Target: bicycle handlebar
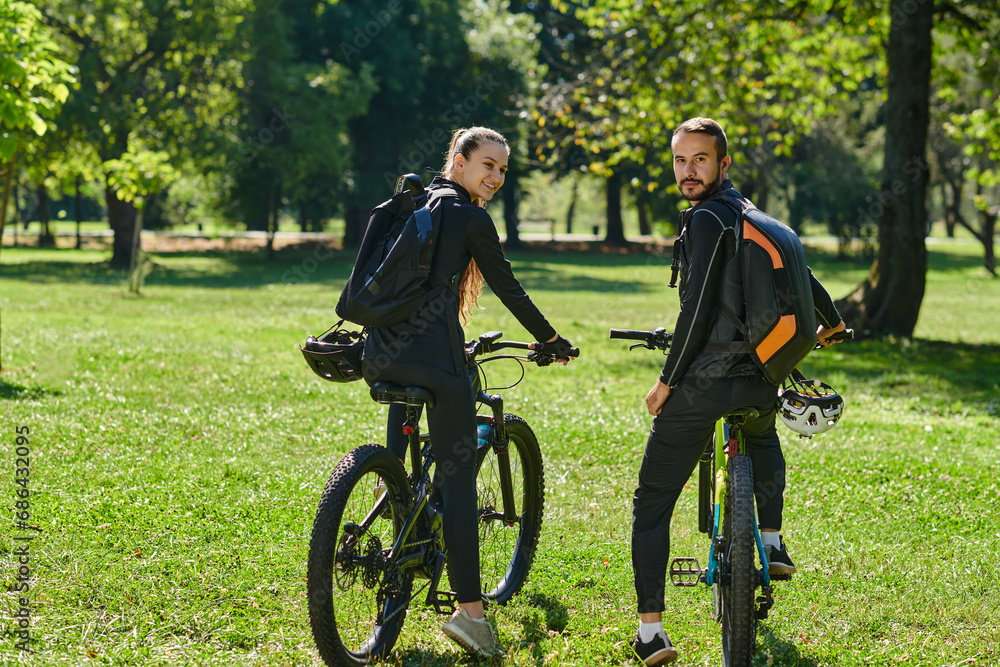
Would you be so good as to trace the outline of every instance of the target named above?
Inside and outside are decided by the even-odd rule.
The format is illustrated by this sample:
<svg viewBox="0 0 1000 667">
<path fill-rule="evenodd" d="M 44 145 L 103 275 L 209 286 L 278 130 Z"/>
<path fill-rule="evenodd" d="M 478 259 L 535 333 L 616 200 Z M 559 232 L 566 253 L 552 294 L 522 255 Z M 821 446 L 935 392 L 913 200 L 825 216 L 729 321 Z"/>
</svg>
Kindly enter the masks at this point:
<svg viewBox="0 0 1000 667">
<path fill-rule="evenodd" d="M 467 359 L 471 362 L 481 354 L 490 354 L 505 349 L 528 350 L 527 360 L 535 363 L 540 366 L 545 366 L 554 362 L 558 358 L 553 352 L 545 352 L 545 344 L 540 342 L 531 343 L 527 342 L 498 340 L 502 336 L 501 332 L 492 331 L 482 334 L 477 341 L 469 341 L 466 350 Z M 571 348 L 568 356 L 575 357 L 579 356 L 579 348 Z"/>
<path fill-rule="evenodd" d="M 839 341 L 854 340 L 854 329 L 846 329 L 831 335 L 825 340 L 834 342 Z M 818 343 L 817 344 L 814 349 L 821 349 L 824 347 Z"/>
<path fill-rule="evenodd" d="M 658 348 L 662 350 L 669 348 L 672 341 L 673 334 L 668 332 L 663 328 L 658 328 L 651 331 L 612 328 L 609 332 L 609 338 L 614 339 L 634 340 L 641 341 L 640 345 L 635 345 L 630 348 L 643 347 L 650 349 Z M 832 341 L 854 340 L 854 329 L 846 329 L 830 336 L 825 340 Z M 825 347 L 817 343 L 815 350 Z"/>
<path fill-rule="evenodd" d="M 634 349 L 637 347 L 645 347 L 649 349 L 657 348 L 664 350 L 670 347 L 672 340 L 673 334 L 666 331 L 666 329 L 661 327 L 651 331 L 639 330 L 621 329 L 611 328 L 608 336 L 612 339 L 637 340 L 642 342 L 633 346 L 629 349 Z"/>
<path fill-rule="evenodd" d="M 647 331 L 624 329 L 619 329 L 611 328 L 608 336 L 612 339 L 641 340 L 646 340 L 653 332 Z"/>
</svg>

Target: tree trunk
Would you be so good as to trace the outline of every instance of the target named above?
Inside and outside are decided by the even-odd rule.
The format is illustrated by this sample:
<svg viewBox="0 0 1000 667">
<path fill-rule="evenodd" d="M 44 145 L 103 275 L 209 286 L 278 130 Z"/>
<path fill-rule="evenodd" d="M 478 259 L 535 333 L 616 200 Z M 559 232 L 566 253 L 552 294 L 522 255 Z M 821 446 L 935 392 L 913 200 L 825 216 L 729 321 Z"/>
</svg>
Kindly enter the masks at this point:
<svg viewBox="0 0 1000 667">
<path fill-rule="evenodd" d="M 652 232 L 648 212 L 648 191 L 644 188 L 640 188 L 637 192 L 636 200 L 638 214 L 639 234 L 645 236 L 651 236 Z"/>
<path fill-rule="evenodd" d="M 625 246 L 627 243 L 624 232 L 621 204 L 621 174 L 614 172 L 607 178 L 606 191 L 606 213 L 607 217 L 606 244 Z"/>
<path fill-rule="evenodd" d="M 566 215 L 566 234 L 572 234 L 575 210 L 578 194 L 579 178 L 574 176 L 570 203 Z"/>
<path fill-rule="evenodd" d="M 38 210 L 40 225 L 39 239 L 38 242 L 39 247 L 53 247 L 55 244 L 55 238 L 51 231 L 49 223 L 48 200 L 47 189 L 43 180 L 38 187 L 37 193 L 38 199 Z"/>
<path fill-rule="evenodd" d="M 11 157 L 7 164 L 7 168 L 3 175 L 4 179 L 2 198 L 2 204 L 0 204 L 0 249 L 2 246 L 3 234 L 13 178 L 15 169 L 16 149 L 15 152 Z M 16 225 L 14 226 L 15 234 L 15 246 L 16 244 Z"/>
<path fill-rule="evenodd" d="M 78 249 L 82 248 L 81 228 L 82 212 L 82 197 L 80 189 L 81 183 L 81 177 L 78 175 L 75 181 L 74 212 L 76 224 L 76 239 L 75 248 Z"/>
<path fill-rule="evenodd" d="M 105 195 L 109 224 L 113 232 L 112 257 L 110 263 L 112 269 L 129 270 L 135 233 L 136 210 L 132 203 L 119 199 L 114 189 L 106 185 Z M 137 247 L 141 247 L 141 238 L 140 243 Z"/>
<path fill-rule="evenodd" d="M 945 220 L 946 236 L 949 238 L 954 238 L 955 228 L 962 216 L 961 211 L 962 192 L 963 186 L 962 180 L 952 181 L 950 179 L 942 183 L 942 194 L 943 204 L 945 211 Z M 949 187 L 951 190 L 951 200 L 948 199 L 948 193 Z"/>
<path fill-rule="evenodd" d="M 879 197 L 869 210 L 879 214 L 878 254 L 868 277 L 854 292 L 837 304 L 848 325 L 863 334 L 911 336 L 916 324 L 926 285 L 927 256 L 925 243 L 926 227 L 926 194 L 928 175 L 926 155 L 929 117 L 929 101 L 932 46 L 933 3 L 928 0 L 892 0 L 890 7 L 891 25 L 887 51 L 888 77 L 885 127 L 886 131 L 884 163 Z"/>
<path fill-rule="evenodd" d="M 342 245 L 346 248 L 355 248 L 360 246 L 361 242 L 368 220 L 365 216 L 365 212 L 359 207 L 353 204 L 348 204 L 345 208 L 345 231 Z"/>
<path fill-rule="evenodd" d="M 518 227 L 519 223 L 519 216 L 520 190 L 518 169 L 512 161 L 507 172 L 504 185 L 502 189 L 504 206 L 504 219 L 506 238 L 504 245 L 506 249 L 517 249 L 522 245 L 520 240 Z"/>
<path fill-rule="evenodd" d="M 269 188 L 268 205 L 268 209 L 267 213 L 268 219 L 268 225 L 266 237 L 266 255 L 268 260 L 273 260 L 275 255 L 274 248 L 274 238 L 279 224 L 277 195 L 276 191 L 276 187 L 273 183 Z"/>
<path fill-rule="evenodd" d="M 740 183 L 739 191 L 745 197 L 750 200 L 761 210 L 766 210 L 768 204 L 769 186 L 767 171 L 764 165 L 760 164 L 752 177 L 747 178 Z"/>
<path fill-rule="evenodd" d="M 996 226 L 998 215 L 998 211 L 995 206 L 992 210 L 980 210 L 981 224 L 985 251 L 984 256 L 983 265 L 994 277 L 997 276 L 995 251 L 994 250 L 994 241 L 996 230 Z"/>
<path fill-rule="evenodd" d="M 981 181 L 977 180 L 976 199 L 980 222 L 980 230 L 976 232 L 967 226 L 977 237 L 984 246 L 984 256 L 983 265 L 993 276 L 997 276 L 994 249 L 994 238 L 997 218 L 1000 211 L 1000 206 L 991 207 L 986 203 L 984 187 Z M 984 163 L 981 168 L 988 168 Z M 981 157 L 981 163 L 986 161 Z"/>
</svg>

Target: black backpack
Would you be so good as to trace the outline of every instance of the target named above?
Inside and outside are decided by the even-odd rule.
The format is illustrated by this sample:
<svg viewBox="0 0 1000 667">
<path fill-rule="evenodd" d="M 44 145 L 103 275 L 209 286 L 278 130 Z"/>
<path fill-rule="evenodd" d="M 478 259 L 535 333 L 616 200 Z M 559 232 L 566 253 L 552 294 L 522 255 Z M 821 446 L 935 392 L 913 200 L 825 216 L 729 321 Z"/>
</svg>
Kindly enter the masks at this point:
<svg viewBox="0 0 1000 667">
<path fill-rule="evenodd" d="M 419 177 L 408 173 L 397 181 L 396 195 L 373 209 L 352 272 L 336 306 L 337 316 L 366 327 L 387 327 L 403 322 L 422 309 L 427 301 L 429 289 L 427 284 L 434 252 L 437 244 L 438 222 L 427 207 L 428 196 Z"/>
<path fill-rule="evenodd" d="M 716 198 L 735 209 L 739 217 L 737 235 L 746 309 L 745 322 L 723 303 L 716 303 L 716 308 L 745 336 L 746 342 L 708 342 L 703 349 L 708 352 L 748 353 L 770 384 L 780 385 L 817 343 L 817 319 L 812 292 L 810 275 L 801 241 L 793 230 L 755 207 L 751 202 L 731 191 L 725 191 Z"/>
</svg>

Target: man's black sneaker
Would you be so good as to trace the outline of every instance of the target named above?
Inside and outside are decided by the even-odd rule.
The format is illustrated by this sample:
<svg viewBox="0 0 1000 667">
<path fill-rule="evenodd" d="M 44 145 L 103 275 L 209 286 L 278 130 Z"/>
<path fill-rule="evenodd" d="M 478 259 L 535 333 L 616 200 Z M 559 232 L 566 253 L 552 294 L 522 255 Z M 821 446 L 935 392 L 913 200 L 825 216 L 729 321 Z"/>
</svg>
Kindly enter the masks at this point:
<svg viewBox="0 0 1000 667">
<path fill-rule="evenodd" d="M 650 642 L 642 643 L 638 634 L 632 644 L 632 648 L 637 657 L 647 666 L 662 665 L 676 660 L 678 656 L 677 652 L 673 647 L 669 638 L 664 631 L 659 631 Z"/>
<path fill-rule="evenodd" d="M 780 544 L 780 550 L 771 546 L 765 546 L 765 552 L 768 562 L 768 571 L 769 575 L 788 575 L 795 574 L 797 570 L 789 555 L 788 555 L 784 541 L 779 536 Z"/>
</svg>

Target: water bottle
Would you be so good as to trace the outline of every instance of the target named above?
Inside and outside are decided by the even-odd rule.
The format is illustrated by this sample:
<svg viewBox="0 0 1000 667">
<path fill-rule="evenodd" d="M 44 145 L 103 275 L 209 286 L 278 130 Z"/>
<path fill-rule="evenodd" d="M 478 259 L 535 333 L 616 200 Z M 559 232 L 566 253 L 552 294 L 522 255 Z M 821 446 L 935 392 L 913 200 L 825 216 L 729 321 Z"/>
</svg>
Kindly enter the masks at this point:
<svg viewBox="0 0 1000 667">
<path fill-rule="evenodd" d="M 481 423 L 477 425 L 477 444 L 479 449 L 487 447 L 492 443 L 493 437 L 493 425 L 489 423 Z"/>
</svg>

